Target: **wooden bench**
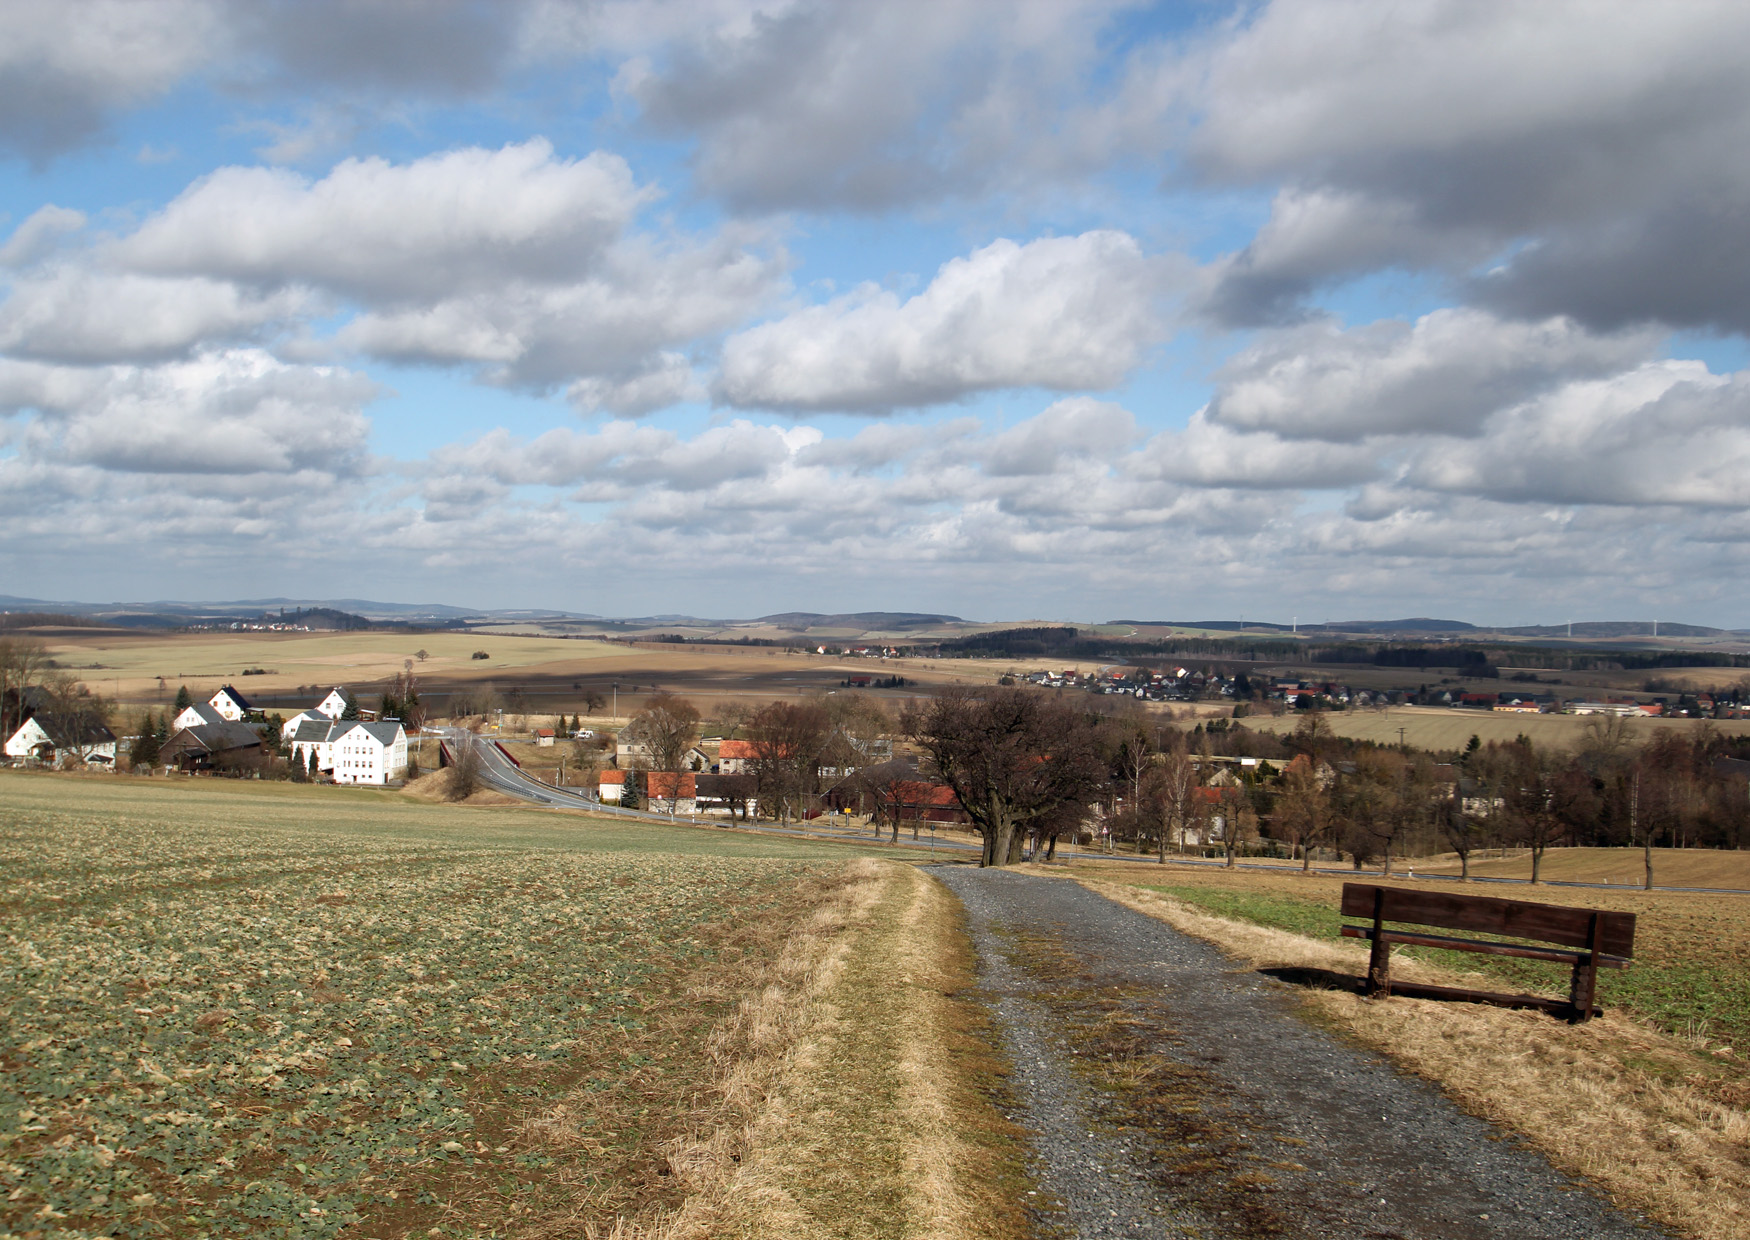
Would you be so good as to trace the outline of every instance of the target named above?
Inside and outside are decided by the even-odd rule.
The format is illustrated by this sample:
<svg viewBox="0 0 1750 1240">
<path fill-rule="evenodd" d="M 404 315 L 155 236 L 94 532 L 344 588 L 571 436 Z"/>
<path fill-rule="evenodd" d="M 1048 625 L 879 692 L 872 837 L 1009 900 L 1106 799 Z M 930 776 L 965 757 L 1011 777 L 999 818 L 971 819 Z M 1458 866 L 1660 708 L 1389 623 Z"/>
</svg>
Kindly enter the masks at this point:
<svg viewBox="0 0 1750 1240">
<path fill-rule="evenodd" d="M 1341 912 L 1344 917 L 1369 919 L 1371 925 L 1343 925 L 1342 935 L 1372 940 L 1366 987 L 1369 997 L 1408 996 L 1490 1003 L 1512 1007 L 1536 1007 L 1581 1023 L 1602 1012 L 1594 1003 L 1598 968 L 1623 968 L 1632 961 L 1635 914 L 1579 908 L 1432 890 L 1419 890 L 1360 883 L 1343 884 Z M 1395 943 L 1572 964 L 1572 978 L 1567 1001 L 1392 981 L 1389 970 L 1391 948 Z M 1387 927 L 1386 922 L 1534 940 L 1535 944 L 1508 943 L 1432 934 Z"/>
</svg>

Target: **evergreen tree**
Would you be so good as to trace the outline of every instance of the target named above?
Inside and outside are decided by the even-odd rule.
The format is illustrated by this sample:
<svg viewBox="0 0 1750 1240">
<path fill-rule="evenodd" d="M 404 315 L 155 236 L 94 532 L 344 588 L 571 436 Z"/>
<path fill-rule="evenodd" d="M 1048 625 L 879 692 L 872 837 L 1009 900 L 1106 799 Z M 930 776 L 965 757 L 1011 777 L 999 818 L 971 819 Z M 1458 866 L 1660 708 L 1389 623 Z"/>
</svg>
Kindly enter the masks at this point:
<svg viewBox="0 0 1750 1240">
<path fill-rule="evenodd" d="M 400 718 L 401 714 L 400 706 L 392 694 L 385 692 L 382 696 L 379 711 L 379 719 Z"/>
<path fill-rule="evenodd" d="M 154 721 L 151 713 L 147 712 L 142 718 L 138 730 L 138 735 L 130 747 L 129 756 L 131 765 L 136 768 L 149 769 L 157 764 L 161 745 L 155 733 Z"/>
<path fill-rule="evenodd" d="M 192 705 L 192 697 L 187 687 L 185 683 L 179 687 L 174 706 L 175 710 L 179 713 L 183 710 Z"/>
<path fill-rule="evenodd" d="M 153 728 L 153 736 L 160 748 L 169 738 L 170 734 L 168 720 L 164 714 L 160 713 L 156 718 Z"/>
<path fill-rule="evenodd" d="M 307 774 L 309 781 L 318 780 L 320 771 L 316 748 L 313 744 L 307 751 L 308 764 Z"/>
<path fill-rule="evenodd" d="M 341 717 L 342 721 L 357 721 L 360 717 L 356 699 L 350 692 L 345 695 L 345 706 Z"/>
</svg>

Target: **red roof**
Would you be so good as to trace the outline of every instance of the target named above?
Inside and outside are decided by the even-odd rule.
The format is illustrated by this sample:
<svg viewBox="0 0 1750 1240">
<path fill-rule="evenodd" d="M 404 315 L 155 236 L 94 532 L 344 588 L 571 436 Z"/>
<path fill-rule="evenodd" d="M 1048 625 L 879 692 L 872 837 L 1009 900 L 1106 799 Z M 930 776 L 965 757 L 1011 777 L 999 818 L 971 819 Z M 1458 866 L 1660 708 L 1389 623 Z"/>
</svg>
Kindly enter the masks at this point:
<svg viewBox="0 0 1750 1240">
<path fill-rule="evenodd" d="M 647 791 L 652 800 L 684 799 L 696 797 L 696 781 L 693 773 L 661 772 L 652 772 L 647 775 Z M 675 790 L 678 786 L 678 799 Z"/>
<path fill-rule="evenodd" d="M 535 730 L 534 735 L 538 737 L 553 737 L 555 734 L 554 730 L 549 728 L 540 728 Z"/>
<path fill-rule="evenodd" d="M 621 770 L 607 770 L 600 773 L 599 783 L 604 785 L 625 784 L 628 772 Z"/>
<path fill-rule="evenodd" d="M 907 806 L 953 808 L 959 805 L 951 787 L 921 782 L 902 781 L 891 785 L 891 796 Z"/>
<path fill-rule="evenodd" d="M 748 741 L 740 740 L 724 740 L 721 744 L 719 752 L 719 759 L 753 759 L 758 756 L 754 744 Z"/>
</svg>

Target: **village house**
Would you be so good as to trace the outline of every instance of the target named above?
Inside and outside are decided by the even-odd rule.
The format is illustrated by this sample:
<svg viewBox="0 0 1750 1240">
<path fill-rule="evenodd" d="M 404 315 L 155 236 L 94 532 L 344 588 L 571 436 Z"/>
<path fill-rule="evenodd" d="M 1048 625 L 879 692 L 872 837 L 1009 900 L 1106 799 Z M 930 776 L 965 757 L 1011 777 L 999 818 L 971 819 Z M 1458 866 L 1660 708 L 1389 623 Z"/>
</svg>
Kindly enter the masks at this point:
<svg viewBox="0 0 1750 1240">
<path fill-rule="evenodd" d="M 226 722 L 241 722 L 254 712 L 254 707 L 232 685 L 224 685 L 207 702 Z"/>
<path fill-rule="evenodd" d="M 187 772 L 247 769 L 260 766 L 267 758 L 262 738 L 256 729 L 243 723 L 220 720 L 184 726 L 170 737 L 160 750 L 159 763 L 166 767 L 175 767 Z"/>
<path fill-rule="evenodd" d="M 282 739 L 289 741 L 301 725 L 308 722 L 326 723 L 341 719 L 350 706 L 356 708 L 356 700 L 349 690 L 343 687 L 334 687 L 323 700 L 313 707 L 295 714 L 282 725 Z"/>
<path fill-rule="evenodd" d="M 216 707 L 209 702 L 195 702 L 181 710 L 168 722 L 171 729 L 183 729 L 192 727 L 230 722 Z"/>
<path fill-rule="evenodd" d="M 649 772 L 646 777 L 648 799 L 647 808 L 655 812 L 689 816 L 696 814 L 696 776 L 691 772 Z"/>
<path fill-rule="evenodd" d="M 600 773 L 598 783 L 598 798 L 602 803 L 617 804 L 622 801 L 628 775 L 627 771 L 619 769 L 607 769 Z"/>
<path fill-rule="evenodd" d="M 69 756 L 80 758 L 89 764 L 113 766 L 116 758 L 116 737 L 111 730 L 95 719 L 64 718 L 50 712 L 38 711 L 31 714 L 7 739 L 3 748 L 6 756 L 17 759 L 33 759 L 52 765 Z"/>
<path fill-rule="evenodd" d="M 757 759 L 757 750 L 752 742 L 740 740 L 724 740 L 720 746 L 716 770 L 718 774 L 733 775 L 750 773 L 748 766 Z"/>
<path fill-rule="evenodd" d="M 399 722 L 334 721 L 322 722 L 304 720 L 290 739 L 292 762 L 308 765 L 310 752 L 315 752 L 318 772 L 330 776 L 336 784 L 363 784 L 384 785 L 404 774 L 407 766 L 407 743 L 405 730 Z"/>
</svg>

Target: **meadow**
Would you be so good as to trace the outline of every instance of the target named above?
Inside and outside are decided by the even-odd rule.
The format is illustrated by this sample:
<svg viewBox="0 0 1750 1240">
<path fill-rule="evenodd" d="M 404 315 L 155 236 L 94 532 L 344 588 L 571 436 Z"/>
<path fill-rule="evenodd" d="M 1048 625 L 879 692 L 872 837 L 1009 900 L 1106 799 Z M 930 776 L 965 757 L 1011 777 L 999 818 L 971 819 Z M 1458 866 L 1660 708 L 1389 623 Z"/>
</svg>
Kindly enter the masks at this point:
<svg viewBox="0 0 1750 1240">
<path fill-rule="evenodd" d="M 483 1235 L 510 1225 L 589 1227 L 674 1206 L 680 1195 L 662 1151 L 699 1128 L 717 1068 L 710 1045 L 792 930 L 833 894 L 854 848 L 528 811 L 434 807 L 357 789 L 0 774 L 0 843 L 7 942 L 0 956 L 0 1232 L 49 1236 Z"/>
</svg>

